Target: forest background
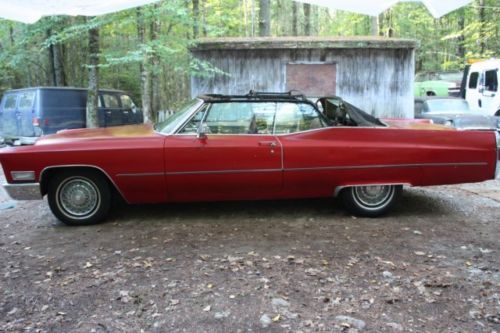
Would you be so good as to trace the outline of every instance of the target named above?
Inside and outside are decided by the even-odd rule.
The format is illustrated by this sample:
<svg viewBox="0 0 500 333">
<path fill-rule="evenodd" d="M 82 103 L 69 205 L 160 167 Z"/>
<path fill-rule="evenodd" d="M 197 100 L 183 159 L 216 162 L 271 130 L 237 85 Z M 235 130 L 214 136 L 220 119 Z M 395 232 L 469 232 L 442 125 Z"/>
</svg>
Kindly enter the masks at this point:
<svg viewBox="0 0 500 333">
<path fill-rule="evenodd" d="M 484 59 L 499 56 L 500 42 L 500 3 L 496 0 L 478 0 L 438 19 L 433 18 L 424 6 L 418 3 L 401 3 L 392 7 L 377 17 L 373 17 L 306 4 L 288 0 L 165 0 L 146 6 L 97 17 L 50 16 L 29 25 L 0 19 L 0 94 L 7 89 L 35 86 L 65 86 L 88 87 L 93 73 L 99 75 L 99 87 L 125 90 L 131 94 L 136 102 L 154 121 L 158 110 L 173 109 L 190 97 L 190 75 L 213 75 L 216 69 L 191 57 L 188 50 L 199 38 L 208 37 L 307 36 L 343 36 L 376 35 L 398 38 L 413 38 L 421 43 L 416 53 L 416 72 L 461 69 L 470 59 Z"/>
</svg>

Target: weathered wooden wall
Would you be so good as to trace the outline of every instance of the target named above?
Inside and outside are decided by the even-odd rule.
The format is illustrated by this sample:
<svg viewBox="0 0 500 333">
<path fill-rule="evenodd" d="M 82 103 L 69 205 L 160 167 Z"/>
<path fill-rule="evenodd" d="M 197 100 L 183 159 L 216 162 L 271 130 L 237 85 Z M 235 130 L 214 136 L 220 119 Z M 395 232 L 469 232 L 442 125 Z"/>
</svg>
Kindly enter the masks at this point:
<svg viewBox="0 0 500 333">
<path fill-rule="evenodd" d="M 295 48 L 287 49 L 261 48 L 257 49 L 217 48 L 201 48 L 192 50 L 193 55 L 199 59 L 207 61 L 227 74 L 225 75 L 218 74 L 211 77 L 191 77 L 191 93 L 193 97 L 204 93 L 245 94 L 250 90 L 282 92 L 286 90 L 286 63 L 336 63 L 336 94 L 341 97 L 364 110 L 380 117 L 398 117 L 413 118 L 413 110 L 414 51 L 414 47 L 399 48 L 393 47 L 385 48 L 381 46 L 374 48 Z"/>
</svg>

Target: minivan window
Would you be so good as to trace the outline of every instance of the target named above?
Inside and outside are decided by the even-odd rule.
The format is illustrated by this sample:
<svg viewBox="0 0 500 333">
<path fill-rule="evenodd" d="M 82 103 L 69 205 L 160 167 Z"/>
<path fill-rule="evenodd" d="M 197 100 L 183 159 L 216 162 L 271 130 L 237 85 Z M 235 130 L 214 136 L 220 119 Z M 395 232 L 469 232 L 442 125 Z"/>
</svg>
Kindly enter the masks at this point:
<svg viewBox="0 0 500 333">
<path fill-rule="evenodd" d="M 21 93 L 19 98 L 19 109 L 26 110 L 24 109 L 29 109 L 33 107 L 35 96 L 35 91 L 27 91 Z"/>
<path fill-rule="evenodd" d="M 497 70 L 490 70 L 485 72 L 485 90 L 495 92 L 498 90 L 498 81 Z"/>
<path fill-rule="evenodd" d="M 120 108 L 118 99 L 116 95 L 108 94 L 103 94 L 104 104 L 106 108 Z"/>
<path fill-rule="evenodd" d="M 17 95 L 15 94 L 10 94 L 5 97 L 4 110 L 14 110 L 16 106 Z"/>
<path fill-rule="evenodd" d="M 122 95 L 120 96 L 122 107 L 122 108 L 127 109 L 134 109 L 135 107 L 135 105 L 130 97 L 131 96 L 126 95 Z"/>
<path fill-rule="evenodd" d="M 479 73 L 477 72 L 472 72 L 470 75 L 468 88 L 475 89 L 477 88 L 478 79 L 479 77 Z"/>
</svg>

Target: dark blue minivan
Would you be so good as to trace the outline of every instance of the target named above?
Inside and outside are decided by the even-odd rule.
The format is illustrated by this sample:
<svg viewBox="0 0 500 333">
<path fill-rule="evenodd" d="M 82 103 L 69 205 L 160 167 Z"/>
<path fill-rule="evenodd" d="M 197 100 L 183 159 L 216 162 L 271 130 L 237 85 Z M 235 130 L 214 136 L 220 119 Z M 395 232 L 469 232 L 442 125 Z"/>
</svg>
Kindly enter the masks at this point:
<svg viewBox="0 0 500 333">
<path fill-rule="evenodd" d="M 0 137 L 15 139 L 23 138 L 25 142 L 30 142 L 29 138 L 35 139 L 39 136 L 54 133 L 60 130 L 86 127 L 86 111 L 87 89 L 81 88 L 59 87 L 36 87 L 22 89 L 10 90 L 5 92 L 0 103 Z M 116 90 L 100 90 L 99 95 L 98 123 L 100 127 L 104 127 L 142 123 L 143 119 L 142 113 L 135 105 L 129 95 L 122 91 Z"/>
</svg>

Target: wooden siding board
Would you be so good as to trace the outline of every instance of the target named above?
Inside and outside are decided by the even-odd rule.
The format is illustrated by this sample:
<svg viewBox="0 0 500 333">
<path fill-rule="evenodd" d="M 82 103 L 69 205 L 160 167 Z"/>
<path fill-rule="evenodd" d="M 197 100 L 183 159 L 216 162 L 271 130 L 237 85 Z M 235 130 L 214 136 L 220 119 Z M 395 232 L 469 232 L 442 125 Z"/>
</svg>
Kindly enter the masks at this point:
<svg viewBox="0 0 500 333">
<path fill-rule="evenodd" d="M 210 63 L 229 75 L 218 74 L 211 77 L 192 77 L 191 92 L 193 96 L 205 93 L 246 94 L 250 89 L 262 91 L 286 91 L 286 64 L 301 62 L 323 62 L 336 64 L 336 91 L 337 95 L 365 110 L 379 117 L 398 117 L 413 118 L 413 110 L 414 49 L 383 48 L 325 49 L 261 49 L 239 50 L 235 49 L 223 50 L 192 50 L 193 55 L 199 59 Z"/>
</svg>

